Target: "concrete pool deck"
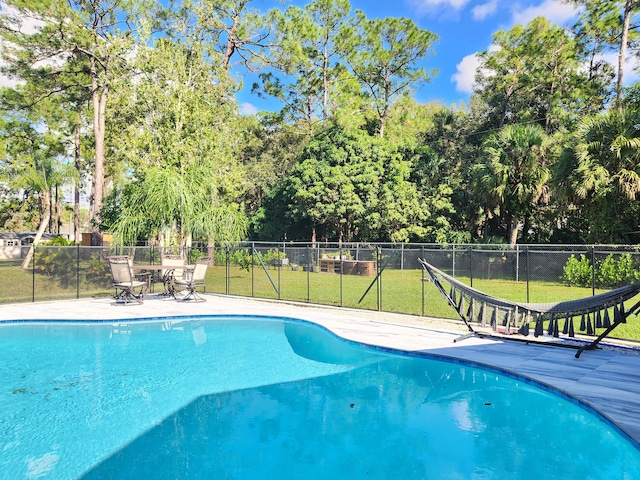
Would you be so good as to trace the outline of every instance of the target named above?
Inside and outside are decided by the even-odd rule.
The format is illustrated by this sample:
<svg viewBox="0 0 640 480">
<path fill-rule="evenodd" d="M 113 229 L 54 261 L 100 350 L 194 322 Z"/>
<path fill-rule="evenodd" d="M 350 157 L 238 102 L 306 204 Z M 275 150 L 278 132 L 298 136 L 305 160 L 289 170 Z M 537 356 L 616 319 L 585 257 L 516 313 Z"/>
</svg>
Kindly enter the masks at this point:
<svg viewBox="0 0 640 480">
<path fill-rule="evenodd" d="M 107 297 L 79 300 L 0 305 L 0 321 L 15 320 L 93 320 L 155 319 L 180 316 L 221 315 L 261 315 L 296 318 L 314 322 L 327 328 L 343 338 L 376 346 L 412 352 L 421 352 L 474 362 L 479 364 L 502 369 L 546 384 L 579 399 L 613 421 L 632 438 L 640 443 L 640 350 L 608 348 L 584 352 L 579 359 L 574 358 L 575 350 L 550 346 L 529 344 L 504 339 L 471 337 L 455 343 L 454 339 L 467 331 L 461 323 L 408 315 L 272 301 L 207 294 L 205 303 L 180 303 L 168 298 L 147 297 L 143 305 L 127 306 L 112 306 L 112 299 Z"/>
</svg>

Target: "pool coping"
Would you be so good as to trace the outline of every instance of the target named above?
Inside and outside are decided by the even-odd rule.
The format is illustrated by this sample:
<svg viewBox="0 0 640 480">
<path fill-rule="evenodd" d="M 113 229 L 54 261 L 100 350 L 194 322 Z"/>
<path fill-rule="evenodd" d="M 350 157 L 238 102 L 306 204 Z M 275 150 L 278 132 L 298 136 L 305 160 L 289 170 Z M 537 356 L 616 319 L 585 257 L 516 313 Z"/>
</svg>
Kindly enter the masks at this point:
<svg viewBox="0 0 640 480">
<path fill-rule="evenodd" d="M 498 337 L 472 337 L 456 342 L 452 341 L 467 331 L 462 323 L 427 317 L 289 302 L 207 294 L 207 302 L 186 304 L 176 302 L 171 299 L 148 298 L 143 305 L 126 307 L 112 306 L 112 299 L 105 297 L 81 300 L 72 300 L 4 305 L 0 306 L 0 323 L 7 324 L 29 321 L 86 321 L 117 322 L 131 318 L 146 321 L 187 318 L 205 315 L 246 315 L 296 318 L 318 324 L 347 340 L 363 343 L 380 348 L 445 358 L 497 369 L 553 388 L 568 396 L 575 398 L 616 425 L 623 435 L 640 444 L 640 349 L 629 348 L 585 351 L 579 359 L 574 358 L 575 350 L 544 345 L 521 343 Z"/>
</svg>

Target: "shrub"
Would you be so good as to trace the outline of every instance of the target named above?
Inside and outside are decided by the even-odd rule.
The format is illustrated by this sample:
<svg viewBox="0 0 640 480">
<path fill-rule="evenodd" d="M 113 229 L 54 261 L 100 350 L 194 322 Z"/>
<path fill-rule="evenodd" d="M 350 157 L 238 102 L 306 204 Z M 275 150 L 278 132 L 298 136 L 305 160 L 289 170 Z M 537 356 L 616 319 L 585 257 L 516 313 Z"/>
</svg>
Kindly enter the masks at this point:
<svg viewBox="0 0 640 480">
<path fill-rule="evenodd" d="M 607 288 L 616 288 L 623 285 L 634 283 L 640 281 L 640 271 L 636 262 L 630 254 L 626 253 L 621 255 L 617 259 L 613 254 L 609 254 L 604 260 L 595 266 L 595 272 L 592 273 L 592 264 L 586 256 L 582 254 L 579 259 L 572 254 L 563 268 L 562 280 L 571 285 L 585 287 L 591 286 L 592 280 L 592 275 L 595 275 L 595 282 L 598 287 Z"/>
<path fill-rule="evenodd" d="M 638 265 L 631 254 L 626 253 L 626 254 L 621 255 L 618 263 L 622 276 L 624 283 L 631 284 L 640 281 L 640 270 Z"/>
<path fill-rule="evenodd" d="M 50 241 L 43 243 L 43 245 L 52 246 L 72 246 L 77 245 L 79 244 L 60 236 L 51 239 Z"/>
<path fill-rule="evenodd" d="M 596 271 L 596 278 L 598 285 L 615 288 L 627 284 L 634 283 L 640 280 L 640 271 L 638 271 L 638 266 L 630 254 L 621 254 L 617 260 L 613 254 L 609 254 L 603 262 L 598 267 Z"/>
<path fill-rule="evenodd" d="M 262 257 L 265 264 L 270 265 L 276 264 L 278 262 L 284 260 L 286 256 L 285 252 L 282 252 L 277 249 L 269 249 Z"/>
<path fill-rule="evenodd" d="M 62 248 L 41 248 L 36 250 L 34 258 L 34 270 L 49 277 L 55 277 L 59 279 L 61 286 L 66 287 L 70 286 L 75 280 L 77 275 L 76 260 L 76 249 Z"/>
<path fill-rule="evenodd" d="M 206 255 L 201 250 L 195 249 L 191 249 L 190 253 L 189 254 L 189 263 L 193 264 L 199 259 L 204 257 Z"/>
<path fill-rule="evenodd" d="M 251 264 L 251 255 L 247 249 L 233 249 L 229 251 L 229 261 L 231 265 L 239 265 L 240 270 L 249 271 Z M 222 249 L 217 249 L 214 253 L 214 261 L 215 265 L 226 265 L 227 259 L 227 251 Z"/>
<path fill-rule="evenodd" d="M 110 278 L 110 269 L 107 262 L 103 261 L 99 253 L 92 253 L 90 258 L 87 263 L 86 270 L 86 279 L 91 282 L 98 284 L 105 284 L 106 280 Z"/>
<path fill-rule="evenodd" d="M 584 254 L 581 254 L 579 259 L 572 254 L 563 268 L 563 273 L 561 277 L 562 280 L 570 285 L 585 287 L 590 286 L 592 282 L 592 267 L 591 263 Z"/>
</svg>

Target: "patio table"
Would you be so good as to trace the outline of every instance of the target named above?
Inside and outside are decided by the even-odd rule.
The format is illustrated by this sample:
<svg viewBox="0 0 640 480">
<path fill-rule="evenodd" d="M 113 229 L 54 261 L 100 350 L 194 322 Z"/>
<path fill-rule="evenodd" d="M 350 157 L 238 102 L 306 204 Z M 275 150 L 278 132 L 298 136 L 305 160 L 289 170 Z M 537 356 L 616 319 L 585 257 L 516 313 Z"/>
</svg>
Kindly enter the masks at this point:
<svg viewBox="0 0 640 480">
<path fill-rule="evenodd" d="M 170 280 L 171 280 L 176 270 L 186 270 L 193 269 L 194 265 L 169 266 L 158 264 L 134 264 L 131 269 L 151 273 L 148 280 L 150 283 L 163 283 L 165 286 L 165 291 L 159 295 L 170 295 L 175 297 L 172 285 L 168 289 L 166 284 L 171 284 Z M 165 274 L 160 279 L 159 274 L 159 271 L 166 270 Z M 155 278 L 150 278 L 155 274 Z"/>
</svg>

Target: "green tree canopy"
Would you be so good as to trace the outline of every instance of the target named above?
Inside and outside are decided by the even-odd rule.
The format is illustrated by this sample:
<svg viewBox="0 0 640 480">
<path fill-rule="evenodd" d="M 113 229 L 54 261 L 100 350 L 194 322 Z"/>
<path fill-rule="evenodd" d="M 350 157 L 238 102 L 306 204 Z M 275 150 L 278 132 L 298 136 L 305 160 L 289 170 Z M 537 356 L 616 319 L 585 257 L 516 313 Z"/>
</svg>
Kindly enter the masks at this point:
<svg viewBox="0 0 640 480">
<path fill-rule="evenodd" d="M 422 64 L 432 53 L 433 44 L 439 39 L 437 35 L 427 30 L 418 28 L 412 20 L 405 18 L 368 19 L 362 11 L 357 10 L 355 18 L 350 26 L 342 29 L 340 41 L 340 47 L 352 73 L 358 81 L 366 97 L 370 99 L 370 106 L 375 113 L 375 117 L 378 122 L 378 135 L 383 137 L 389 111 L 395 98 L 409 93 L 410 89 L 421 83 L 427 82 L 438 72 L 435 70 L 427 71 Z"/>
<path fill-rule="evenodd" d="M 551 174 L 546 162 L 545 148 L 546 137 L 542 128 L 537 125 L 509 125 L 488 137 L 483 143 L 483 154 L 474 170 L 477 188 L 484 198 L 489 217 L 496 215 L 500 218 L 502 227 L 507 231 L 507 238 L 511 246 L 515 246 L 519 230 L 527 224 L 536 206 L 545 199 Z"/>
<path fill-rule="evenodd" d="M 476 76 L 477 93 L 490 109 L 491 126 L 499 128 L 507 124 L 536 123 L 542 125 L 547 133 L 554 132 L 575 122 L 582 116 L 599 110 L 604 107 L 606 77 L 588 75 L 582 66 L 581 50 L 575 40 L 563 29 L 538 16 L 525 26 L 517 25 L 510 30 L 496 32 L 493 36 L 493 48 L 480 54 L 481 65 Z"/>
<path fill-rule="evenodd" d="M 68 2 L 50 1 L 41 2 L 30 0 L 9 0 L 0 16 L 0 32 L 4 43 L 3 56 L 6 63 L 1 70 L 14 78 L 28 80 L 38 76 L 42 81 L 39 95 L 34 95 L 33 102 L 69 90 L 83 89 L 91 100 L 87 113 L 92 120 L 94 149 L 94 160 L 92 172 L 91 213 L 99 212 L 105 192 L 105 145 L 107 102 L 112 82 L 127 75 L 126 59 L 133 49 L 137 39 L 136 25 L 138 21 L 151 15 L 156 5 L 152 0 L 73 0 Z M 36 27 L 31 29 L 22 27 L 23 18 L 29 18 Z"/>
<path fill-rule="evenodd" d="M 448 199 L 449 191 L 436 188 L 429 191 L 430 195 L 422 195 L 410 177 L 417 155 L 413 150 L 402 151 L 385 140 L 360 130 L 349 131 L 337 125 L 313 137 L 300 156 L 289 176 L 282 181 L 271 195 L 271 213 L 285 205 L 284 216 L 287 221 L 283 233 L 291 240 L 293 235 L 301 234 L 305 237 L 343 241 L 380 241 L 386 239 L 397 241 L 419 240 L 424 241 L 444 241 L 447 237 L 448 224 L 441 214 L 452 208 Z"/>
<path fill-rule="evenodd" d="M 122 142 L 112 153 L 130 166 L 128 187 L 119 192 L 120 212 L 110 226 L 117 239 L 128 244 L 145 235 L 157 235 L 170 230 L 177 230 L 180 246 L 192 236 L 217 241 L 241 240 L 246 235 L 246 220 L 236 201 L 242 192 L 242 170 L 235 157 L 237 146 L 234 118 L 236 106 L 228 99 L 228 88 L 223 81 L 226 76 L 224 66 L 206 60 L 206 50 L 197 44 L 187 44 L 160 38 L 152 48 L 141 49 L 136 56 L 139 73 L 133 89 L 121 89 L 122 115 L 127 119 Z"/>
<path fill-rule="evenodd" d="M 637 240 L 640 223 L 640 209 L 638 205 L 637 198 L 640 193 L 640 133 L 638 129 L 640 122 L 640 113 L 634 110 L 615 110 L 606 113 L 586 118 L 581 122 L 573 139 L 573 143 L 562 152 L 555 173 L 556 182 L 569 201 L 570 206 L 578 208 L 585 221 L 586 229 L 581 233 L 586 241 L 597 241 L 629 242 Z"/>
</svg>

